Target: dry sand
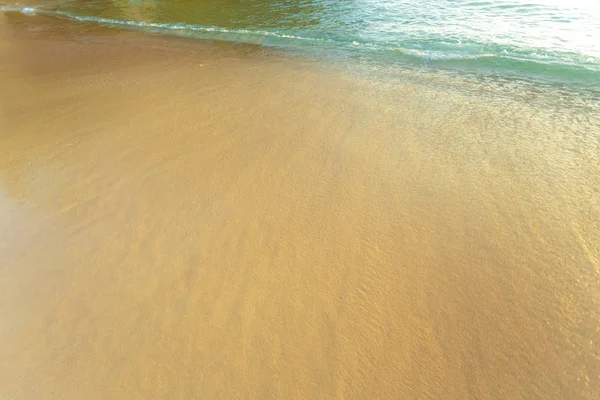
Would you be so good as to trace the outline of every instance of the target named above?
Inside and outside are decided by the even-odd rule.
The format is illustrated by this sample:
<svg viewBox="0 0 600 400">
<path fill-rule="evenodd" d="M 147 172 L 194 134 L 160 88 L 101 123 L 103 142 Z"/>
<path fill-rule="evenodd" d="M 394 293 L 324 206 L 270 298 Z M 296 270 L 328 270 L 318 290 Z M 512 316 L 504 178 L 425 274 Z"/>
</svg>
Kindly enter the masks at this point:
<svg viewBox="0 0 600 400">
<path fill-rule="evenodd" d="M 473 399 L 597 399 L 600 389 L 600 221 L 598 116 L 563 112 L 492 96 L 480 97 L 409 82 L 377 80 L 322 66 L 318 63 L 249 47 L 191 42 L 98 30 L 83 36 L 79 25 L 30 23 L 15 15 L 0 24 L 0 399 Z"/>
</svg>

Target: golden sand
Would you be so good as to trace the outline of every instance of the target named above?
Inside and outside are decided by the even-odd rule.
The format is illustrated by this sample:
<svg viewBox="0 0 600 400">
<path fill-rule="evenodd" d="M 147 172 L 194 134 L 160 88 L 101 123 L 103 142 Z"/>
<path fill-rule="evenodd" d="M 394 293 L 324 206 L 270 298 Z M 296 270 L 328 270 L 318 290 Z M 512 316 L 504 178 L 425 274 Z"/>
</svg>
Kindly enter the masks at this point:
<svg viewBox="0 0 600 400">
<path fill-rule="evenodd" d="M 202 43 L 104 31 L 82 35 L 77 25 L 29 25 L 16 17 L 0 26 L 0 399 L 597 399 L 600 392 L 600 184 L 598 116 L 572 114 L 495 96 L 481 97 L 409 82 L 368 79 L 311 62 L 246 47 Z"/>
</svg>

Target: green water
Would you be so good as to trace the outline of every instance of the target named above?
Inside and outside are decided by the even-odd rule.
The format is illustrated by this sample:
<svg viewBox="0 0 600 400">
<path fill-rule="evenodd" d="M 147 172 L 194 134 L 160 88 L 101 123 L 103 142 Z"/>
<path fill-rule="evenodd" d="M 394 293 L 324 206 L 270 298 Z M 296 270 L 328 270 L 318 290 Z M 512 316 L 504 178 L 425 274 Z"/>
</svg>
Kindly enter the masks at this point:
<svg viewBox="0 0 600 400">
<path fill-rule="evenodd" d="M 600 89 L 600 2 L 593 0 L 498 0 L 486 1 L 452 0 L 283 0 L 276 1 L 252 0 L 225 1 L 221 0 L 91 0 L 87 1 L 50 1 L 33 7 L 8 4 L 1 6 L 4 11 L 15 11 L 30 15 L 40 14 L 125 29 L 145 30 L 156 33 L 292 48 L 325 53 L 329 52 L 374 62 L 438 70 L 462 71 L 483 76 L 510 77 Z"/>
</svg>

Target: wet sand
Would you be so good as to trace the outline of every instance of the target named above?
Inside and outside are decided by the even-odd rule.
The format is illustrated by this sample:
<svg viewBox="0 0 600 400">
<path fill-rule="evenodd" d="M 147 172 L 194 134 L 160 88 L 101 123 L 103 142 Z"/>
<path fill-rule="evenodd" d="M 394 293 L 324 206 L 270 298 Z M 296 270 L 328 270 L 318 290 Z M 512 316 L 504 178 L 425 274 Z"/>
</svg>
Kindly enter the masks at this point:
<svg viewBox="0 0 600 400">
<path fill-rule="evenodd" d="M 425 399 L 597 399 L 600 391 L 600 217 L 599 116 L 499 97 L 470 95 L 430 85 L 368 77 L 260 48 L 178 40 L 96 29 L 83 36 L 80 25 L 0 17 L 0 291 L 0 399 L 264 399 L 268 398 Z"/>
</svg>

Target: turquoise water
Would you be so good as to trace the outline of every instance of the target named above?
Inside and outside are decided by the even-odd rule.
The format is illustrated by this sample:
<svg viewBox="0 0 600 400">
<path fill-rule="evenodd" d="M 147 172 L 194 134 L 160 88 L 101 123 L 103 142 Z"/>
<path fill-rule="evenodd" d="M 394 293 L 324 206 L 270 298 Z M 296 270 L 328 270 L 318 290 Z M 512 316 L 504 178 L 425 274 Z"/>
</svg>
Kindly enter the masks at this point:
<svg viewBox="0 0 600 400">
<path fill-rule="evenodd" d="M 32 15 L 38 14 L 125 29 L 143 30 L 165 34 L 230 41 L 334 53 L 380 63 L 396 63 L 406 66 L 467 72 L 489 76 L 516 77 L 600 89 L 600 0 L 494 0 L 490 1 L 448 0 L 282 0 L 275 1 L 243 0 L 232 1 L 218 0 L 94 0 L 88 1 L 52 1 L 34 5 L 3 4 L 2 9 Z"/>
</svg>

